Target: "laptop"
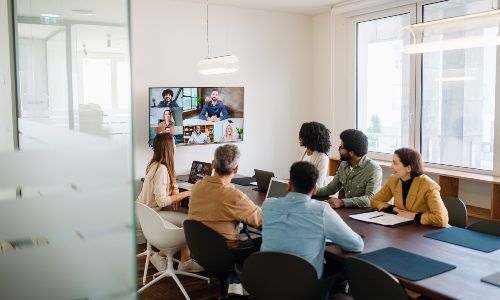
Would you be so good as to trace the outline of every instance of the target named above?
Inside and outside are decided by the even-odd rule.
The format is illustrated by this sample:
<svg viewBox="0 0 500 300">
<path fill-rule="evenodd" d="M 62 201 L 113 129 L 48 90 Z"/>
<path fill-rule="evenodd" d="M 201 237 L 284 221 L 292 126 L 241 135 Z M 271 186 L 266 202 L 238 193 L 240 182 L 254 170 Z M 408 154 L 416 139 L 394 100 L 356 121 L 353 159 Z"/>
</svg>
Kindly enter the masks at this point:
<svg viewBox="0 0 500 300">
<path fill-rule="evenodd" d="M 189 175 L 188 182 L 178 182 L 179 189 L 180 188 L 186 190 L 191 190 L 193 186 L 197 181 L 202 179 L 206 176 L 208 176 L 212 175 L 212 167 L 210 163 L 203 162 L 197 161 L 193 161 Z"/>
<path fill-rule="evenodd" d="M 288 182 L 287 180 L 283 180 L 276 178 L 271 178 L 267 192 L 266 197 L 266 199 L 272 197 L 283 197 L 287 195 L 288 191 Z"/>
<path fill-rule="evenodd" d="M 267 191 L 271 180 L 271 178 L 275 177 L 274 173 L 272 172 L 255 169 L 254 168 L 256 183 L 257 181 L 257 189 L 260 191 Z"/>
</svg>

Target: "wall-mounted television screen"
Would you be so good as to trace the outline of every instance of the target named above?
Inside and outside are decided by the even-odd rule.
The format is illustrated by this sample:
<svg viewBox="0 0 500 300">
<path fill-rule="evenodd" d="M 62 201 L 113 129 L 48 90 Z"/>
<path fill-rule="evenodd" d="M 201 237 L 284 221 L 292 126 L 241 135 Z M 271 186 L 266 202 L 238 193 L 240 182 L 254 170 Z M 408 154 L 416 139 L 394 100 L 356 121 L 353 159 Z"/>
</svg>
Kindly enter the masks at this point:
<svg viewBox="0 0 500 300">
<path fill-rule="evenodd" d="M 149 144 L 152 145 L 155 135 L 164 132 L 171 133 L 174 137 L 176 145 L 191 145 L 215 143 L 236 142 L 242 141 L 244 134 L 243 128 L 244 114 L 244 87 L 151 87 L 149 91 Z"/>
</svg>

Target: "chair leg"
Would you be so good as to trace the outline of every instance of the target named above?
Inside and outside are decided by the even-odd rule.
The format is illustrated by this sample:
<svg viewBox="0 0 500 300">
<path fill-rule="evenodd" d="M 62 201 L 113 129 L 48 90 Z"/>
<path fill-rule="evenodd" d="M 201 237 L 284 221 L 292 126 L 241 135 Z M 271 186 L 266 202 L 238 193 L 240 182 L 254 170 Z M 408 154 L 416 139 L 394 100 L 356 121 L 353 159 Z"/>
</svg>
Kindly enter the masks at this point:
<svg viewBox="0 0 500 300">
<path fill-rule="evenodd" d="M 175 274 L 179 274 L 181 275 L 188 276 L 201 279 L 204 280 L 206 280 L 208 284 L 210 283 L 210 279 L 204 276 L 199 275 L 187 272 L 181 271 L 175 271 Z"/>
<path fill-rule="evenodd" d="M 147 272 L 148 271 L 149 261 L 150 256 L 151 252 L 152 252 L 150 243 L 148 241 L 147 244 L 147 248 L 145 252 L 146 252 L 146 260 L 144 269 L 143 278 L 143 286 L 146 282 Z"/>
<path fill-rule="evenodd" d="M 188 295 L 183 286 L 175 274 L 171 274 L 171 276 L 177 284 L 183 294 L 186 299 L 186 300 L 190 300 L 189 296 Z"/>
<path fill-rule="evenodd" d="M 140 289 L 139 288 L 138 293 L 140 293 L 150 286 L 157 282 L 163 278 L 166 277 L 171 276 L 171 275 L 168 271 L 164 271 L 163 274 L 155 279 L 154 279 Z"/>
</svg>

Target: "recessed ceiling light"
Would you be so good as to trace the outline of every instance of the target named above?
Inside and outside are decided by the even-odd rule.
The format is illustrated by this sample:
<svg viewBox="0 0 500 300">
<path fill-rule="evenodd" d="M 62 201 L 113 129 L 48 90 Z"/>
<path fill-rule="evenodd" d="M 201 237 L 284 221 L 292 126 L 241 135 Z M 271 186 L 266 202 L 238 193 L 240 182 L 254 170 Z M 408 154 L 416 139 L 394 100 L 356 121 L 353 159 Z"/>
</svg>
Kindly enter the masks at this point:
<svg viewBox="0 0 500 300">
<path fill-rule="evenodd" d="M 72 9 L 72 13 L 73 12 L 80 15 L 87 16 L 92 16 L 96 14 L 91 10 L 79 9 Z"/>
<path fill-rule="evenodd" d="M 40 16 L 48 18 L 60 18 L 61 16 L 62 15 L 47 13 L 44 13 L 40 14 Z"/>
</svg>

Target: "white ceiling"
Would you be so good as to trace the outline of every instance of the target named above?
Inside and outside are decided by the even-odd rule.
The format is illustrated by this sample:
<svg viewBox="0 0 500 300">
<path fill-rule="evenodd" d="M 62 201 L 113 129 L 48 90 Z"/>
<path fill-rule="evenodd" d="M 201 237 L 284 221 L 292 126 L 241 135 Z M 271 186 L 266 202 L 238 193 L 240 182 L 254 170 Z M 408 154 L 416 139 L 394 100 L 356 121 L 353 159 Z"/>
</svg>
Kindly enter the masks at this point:
<svg viewBox="0 0 500 300">
<path fill-rule="evenodd" d="M 214 4 L 231 6 L 248 8 L 268 10 L 286 12 L 303 14 L 308 15 L 316 15 L 322 13 L 328 12 L 331 7 L 335 4 L 338 4 L 344 2 L 354 2 L 360 0 L 209 0 L 209 5 Z M 206 0 L 178 0 L 176 1 L 191 2 L 206 3 Z"/>
<path fill-rule="evenodd" d="M 109 23 L 122 24 L 127 22 L 126 15 L 127 0 L 87 0 L 83 1 L 79 0 L 15 0 L 18 15 L 27 16 L 40 17 L 40 14 L 55 14 L 63 16 L 64 19 L 75 20 L 79 20 L 91 22 L 105 22 Z M 328 12 L 332 5 L 344 2 L 355 2 L 360 0 L 209 0 L 209 5 L 223 5 L 246 8 L 296 13 L 308 15 L 313 15 Z M 94 12 L 94 16 L 84 16 L 74 12 L 73 10 L 85 10 Z M 205 4 L 207 0 L 174 0 L 172 1 L 191 2 Z M 139 2 L 145 0 L 130 0 Z"/>
</svg>

